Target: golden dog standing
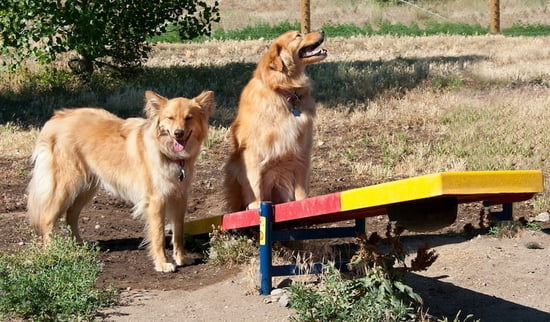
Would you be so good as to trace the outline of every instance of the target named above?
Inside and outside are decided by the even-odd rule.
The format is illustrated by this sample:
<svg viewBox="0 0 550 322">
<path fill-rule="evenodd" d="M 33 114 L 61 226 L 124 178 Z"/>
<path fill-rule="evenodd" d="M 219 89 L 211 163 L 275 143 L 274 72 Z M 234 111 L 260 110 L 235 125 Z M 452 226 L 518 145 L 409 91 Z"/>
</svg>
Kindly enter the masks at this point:
<svg viewBox="0 0 550 322">
<path fill-rule="evenodd" d="M 79 240 L 78 218 L 82 209 L 91 199 L 100 186 L 134 204 L 134 216 L 143 218 L 146 223 L 147 234 L 146 239 L 156 271 L 171 272 L 184 263 L 183 228 L 188 196 L 194 172 L 194 165 L 208 130 L 208 119 L 215 110 L 214 92 L 206 91 L 192 99 L 180 97 L 168 99 L 148 90 L 145 96 L 145 113 L 147 118 L 136 118 L 122 119 L 100 108 L 80 108 L 57 111 L 41 130 L 32 157 L 34 165 L 32 177 L 28 187 L 28 214 L 31 224 L 43 238 L 44 242 L 48 242 L 54 225 L 59 218 L 64 217 L 75 237 Z M 165 255 L 165 220 L 170 223 L 173 233 L 172 237 L 174 265 Z"/>
</svg>

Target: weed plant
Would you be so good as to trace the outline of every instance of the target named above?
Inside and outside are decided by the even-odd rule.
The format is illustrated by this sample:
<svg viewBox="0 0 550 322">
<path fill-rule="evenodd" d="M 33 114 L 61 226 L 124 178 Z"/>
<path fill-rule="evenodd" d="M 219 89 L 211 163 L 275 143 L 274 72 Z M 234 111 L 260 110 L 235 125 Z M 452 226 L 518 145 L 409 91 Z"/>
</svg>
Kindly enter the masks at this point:
<svg viewBox="0 0 550 322">
<path fill-rule="evenodd" d="M 373 273 L 358 279 L 346 279 L 334 266 L 328 265 L 322 277 L 323 289 L 315 290 L 302 284 L 293 284 L 290 289 L 291 295 L 290 300 L 291 306 L 297 313 L 291 317 L 292 321 L 388 321 L 414 320 L 416 309 L 402 300 L 394 290 L 386 288 L 392 283 L 381 274 Z"/>
<path fill-rule="evenodd" d="M 534 232 L 542 231 L 542 227 L 538 223 L 534 222 L 528 222 L 521 220 L 518 221 L 499 221 L 490 227 L 489 228 L 488 233 L 489 235 L 499 239 L 506 238 L 515 238 L 524 231 L 527 230 Z"/>
<path fill-rule="evenodd" d="M 415 259 L 411 261 L 410 267 L 405 264 L 405 250 L 399 239 L 402 229 L 392 229 L 389 224 L 386 233 L 386 237 L 383 241 L 375 232 L 369 238 L 365 235 L 358 237 L 359 250 L 352 258 L 350 264 L 351 274 L 346 276 L 334 268 L 333 264 L 327 265 L 324 273 L 321 278 L 320 288 L 316 289 L 298 283 L 291 286 L 290 305 L 296 312 L 291 318 L 295 321 L 415 321 L 419 306 L 423 300 L 414 292 L 412 288 L 403 283 L 403 277 L 406 272 L 426 270 L 436 259 L 438 255 L 433 251 L 429 251 L 427 246 L 419 248 Z M 388 249 L 386 253 L 380 251 L 381 244 L 385 244 Z"/>
<path fill-rule="evenodd" d="M 18 318 L 42 321 L 77 320 L 92 320 L 98 309 L 114 304 L 118 292 L 113 288 L 102 290 L 95 287 L 96 280 L 101 271 L 101 265 L 98 259 L 99 249 L 92 245 L 78 245 L 73 238 L 53 237 L 52 242 L 45 246 L 34 243 L 17 253 L 0 255 L 0 317 L 7 319 Z"/>
<path fill-rule="evenodd" d="M 513 238 L 519 235 L 524 229 L 524 227 L 521 222 L 517 221 L 498 221 L 496 224 L 490 227 L 488 233 L 492 236 L 500 239 L 505 238 Z"/>
<path fill-rule="evenodd" d="M 475 319 L 474 315 L 472 314 L 467 314 L 463 319 L 461 316 L 461 311 L 459 311 L 452 320 L 447 317 L 442 318 L 437 320 L 439 322 L 465 322 L 469 321 L 476 322 L 480 322 L 481 320 L 479 319 Z"/>
<path fill-rule="evenodd" d="M 526 228 L 530 230 L 535 232 L 543 230 L 542 229 L 542 228 L 538 223 L 534 222 L 528 222 L 524 225 L 526 225 Z"/>
<path fill-rule="evenodd" d="M 233 234 L 227 231 L 222 230 L 218 228 L 214 228 L 210 235 L 210 247 L 207 253 L 209 261 L 210 262 L 217 265 L 229 265 L 244 264 L 251 258 L 257 256 L 258 248 L 255 242 L 250 238 L 246 236 L 237 234 Z"/>
</svg>

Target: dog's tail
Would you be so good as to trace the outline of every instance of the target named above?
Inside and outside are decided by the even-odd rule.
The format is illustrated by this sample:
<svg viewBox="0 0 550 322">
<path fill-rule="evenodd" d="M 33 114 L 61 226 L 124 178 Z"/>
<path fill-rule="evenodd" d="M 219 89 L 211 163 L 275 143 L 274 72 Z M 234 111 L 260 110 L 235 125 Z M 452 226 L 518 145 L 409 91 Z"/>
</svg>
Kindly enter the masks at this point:
<svg viewBox="0 0 550 322">
<path fill-rule="evenodd" d="M 30 159 L 34 166 L 32 172 L 32 176 L 27 188 L 28 199 L 27 202 L 27 214 L 31 227 L 39 234 L 41 233 L 40 229 L 41 217 L 47 207 L 53 198 L 53 193 L 55 190 L 55 184 L 53 176 L 54 157 L 53 155 L 52 146 L 46 141 L 41 141 L 39 140 Z"/>
</svg>

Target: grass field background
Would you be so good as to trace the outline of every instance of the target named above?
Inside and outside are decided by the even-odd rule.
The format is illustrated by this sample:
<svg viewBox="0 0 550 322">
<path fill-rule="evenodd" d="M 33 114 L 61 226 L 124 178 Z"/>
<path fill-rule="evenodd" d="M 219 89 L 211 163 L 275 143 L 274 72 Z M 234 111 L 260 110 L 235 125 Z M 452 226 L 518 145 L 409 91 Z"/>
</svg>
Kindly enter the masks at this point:
<svg viewBox="0 0 550 322">
<path fill-rule="evenodd" d="M 460 35 L 401 36 L 387 35 L 336 37 L 327 32 L 328 59 L 307 69 L 315 87 L 314 94 L 319 104 L 315 141 L 314 164 L 318 167 L 341 165 L 343 170 L 376 182 L 439 171 L 460 170 L 542 169 L 549 187 L 550 167 L 547 160 L 550 152 L 550 36 Z M 166 96 L 194 96 L 205 88 L 216 91 L 218 110 L 212 121 L 212 131 L 205 149 L 214 149 L 224 140 L 227 128 L 234 116 L 240 92 L 272 38 L 251 36 L 249 40 L 211 40 L 181 44 L 157 44 L 142 73 L 127 79 L 112 78 L 108 73 L 98 72 L 88 84 L 82 84 L 65 69 L 66 55 L 50 66 L 36 66 L 32 62 L 16 74 L 0 73 L 0 151 L 6 157 L 27 157 L 30 153 L 37 130 L 56 108 L 75 106 L 102 106 L 124 117 L 141 115 L 144 90 L 152 89 Z M 489 13 L 486 1 L 418 1 L 414 3 L 433 13 L 404 4 L 388 1 L 338 1 L 312 2 L 312 29 L 328 24 L 350 24 L 361 26 L 367 23 L 376 28 L 385 21 L 395 24 L 426 26 L 430 23 L 462 23 L 487 27 Z M 214 29 L 228 31 L 267 25 L 294 24 L 299 20 L 299 1 L 221 1 L 221 23 Z M 517 1 L 501 2 L 501 27 L 508 28 L 516 25 L 533 26 L 548 24 L 549 5 L 547 1 Z M 550 209 L 550 193 L 546 192 L 533 199 L 533 214 Z"/>
</svg>

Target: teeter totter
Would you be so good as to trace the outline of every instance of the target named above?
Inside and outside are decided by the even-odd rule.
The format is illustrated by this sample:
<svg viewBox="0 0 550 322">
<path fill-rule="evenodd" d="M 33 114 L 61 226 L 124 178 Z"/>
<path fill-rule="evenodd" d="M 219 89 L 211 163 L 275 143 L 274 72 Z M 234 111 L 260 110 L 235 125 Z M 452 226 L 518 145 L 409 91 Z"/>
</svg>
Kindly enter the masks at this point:
<svg viewBox="0 0 550 322">
<path fill-rule="evenodd" d="M 272 277 L 302 274 L 295 265 L 272 266 L 272 243 L 276 241 L 286 241 L 331 238 L 353 237 L 365 232 L 365 218 L 387 214 L 390 220 L 412 231 L 433 231 L 452 224 L 456 220 L 458 204 L 483 201 L 484 206 L 502 205 L 502 211 L 491 213 L 501 220 L 512 220 L 513 203 L 530 199 L 537 193 L 543 191 L 543 176 L 540 170 L 512 170 L 510 171 L 480 171 L 446 172 L 420 176 L 308 198 L 303 200 L 274 205 L 269 202 L 263 202 L 259 209 L 247 210 L 193 221 L 186 223 L 186 234 L 193 235 L 203 234 L 211 232 L 213 227 L 229 230 L 259 226 L 260 262 L 260 286 L 262 294 L 269 294 L 272 287 Z M 306 229 L 290 229 L 296 227 L 337 222 L 354 220 L 356 225 L 349 227 L 316 228 Z M 309 273 L 322 270 L 317 264 Z"/>
</svg>

